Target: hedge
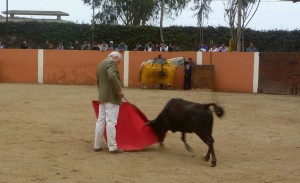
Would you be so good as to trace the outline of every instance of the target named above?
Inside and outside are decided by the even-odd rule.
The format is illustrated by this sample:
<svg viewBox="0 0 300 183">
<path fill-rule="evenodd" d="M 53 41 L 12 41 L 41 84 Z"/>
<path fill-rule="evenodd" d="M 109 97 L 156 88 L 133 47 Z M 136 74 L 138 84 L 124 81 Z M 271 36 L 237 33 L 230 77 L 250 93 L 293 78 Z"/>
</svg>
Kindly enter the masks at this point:
<svg viewBox="0 0 300 183">
<path fill-rule="evenodd" d="M 31 48 L 40 48 L 43 43 L 47 40 L 56 47 L 59 42 L 62 42 L 67 50 L 70 44 L 77 40 L 81 43 L 85 41 L 91 42 L 92 36 L 92 32 L 91 25 L 87 24 L 65 23 L 35 22 L 9 22 L 8 24 L 4 23 L 0 23 L 0 39 L 8 48 L 18 48 L 21 42 L 25 40 L 27 41 Z M 93 37 L 95 42 L 101 43 L 103 41 L 107 42 L 112 41 L 116 44 L 123 40 L 128 46 L 132 51 L 138 42 L 144 46 L 148 41 L 152 41 L 154 44 L 158 44 L 160 41 L 159 27 L 149 26 L 133 26 L 111 25 L 95 25 Z M 248 46 L 250 41 L 254 43 L 257 49 L 261 52 L 300 52 L 300 47 L 299 43 L 300 39 L 300 31 L 298 30 L 289 31 L 285 30 L 279 30 L 257 31 L 256 30 L 246 29 L 244 33 L 244 39 L 245 50 Z M 163 28 L 165 43 L 171 43 L 179 48 L 183 51 L 193 51 L 198 50 L 200 42 L 199 27 L 185 26 L 172 26 Z M 204 41 L 208 46 L 211 39 L 219 46 L 223 43 L 227 45 L 229 44 L 230 34 L 230 29 L 226 27 L 203 27 Z"/>
</svg>

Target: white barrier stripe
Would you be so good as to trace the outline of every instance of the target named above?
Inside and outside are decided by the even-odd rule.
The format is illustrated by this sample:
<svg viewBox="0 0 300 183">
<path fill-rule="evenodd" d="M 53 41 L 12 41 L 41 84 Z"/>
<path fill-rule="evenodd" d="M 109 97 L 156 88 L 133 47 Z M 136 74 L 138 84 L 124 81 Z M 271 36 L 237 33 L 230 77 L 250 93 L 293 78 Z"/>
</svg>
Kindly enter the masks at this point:
<svg viewBox="0 0 300 183">
<path fill-rule="evenodd" d="M 43 49 L 38 49 L 38 82 L 39 84 L 43 84 L 43 68 L 44 62 Z"/>
<path fill-rule="evenodd" d="M 129 51 L 125 51 L 124 54 L 124 82 L 123 80 L 124 84 L 124 87 L 128 87 L 129 75 Z"/>
<path fill-rule="evenodd" d="M 199 65 L 202 65 L 203 59 L 203 55 L 201 51 L 198 51 L 197 54 L 197 63 L 195 64 Z"/>
<path fill-rule="evenodd" d="M 254 55 L 254 64 L 253 79 L 253 93 L 257 93 L 258 91 L 258 86 L 259 70 L 259 52 L 255 52 Z"/>
</svg>

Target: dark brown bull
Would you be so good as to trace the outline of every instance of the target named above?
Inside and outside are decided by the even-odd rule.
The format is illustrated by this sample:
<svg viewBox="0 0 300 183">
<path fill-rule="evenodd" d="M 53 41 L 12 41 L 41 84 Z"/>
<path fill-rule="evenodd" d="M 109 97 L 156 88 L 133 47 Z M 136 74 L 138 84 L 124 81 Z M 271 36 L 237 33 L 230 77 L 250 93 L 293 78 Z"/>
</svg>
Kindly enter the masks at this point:
<svg viewBox="0 0 300 183">
<path fill-rule="evenodd" d="M 212 167 L 216 166 L 216 158 L 213 146 L 214 140 L 212 136 L 213 120 L 213 116 L 210 106 L 213 106 L 214 113 L 219 117 L 223 117 L 224 113 L 223 109 L 215 104 L 216 103 L 203 104 L 187 101 L 182 99 L 174 98 L 169 101 L 164 108 L 157 117 L 157 118 L 153 120 L 146 123 L 145 125 L 150 125 L 153 129 L 158 138 L 159 143 L 163 148 L 163 142 L 166 132 L 170 130 L 173 132 L 177 132 L 178 131 L 182 133 L 182 137 L 181 138 L 185 145 L 186 149 L 191 153 L 192 149 L 186 142 L 185 137 L 185 133 L 194 133 L 198 135 L 208 146 L 208 152 L 204 158 L 207 162 L 210 158 L 210 154 L 212 157 L 211 165 Z"/>
</svg>

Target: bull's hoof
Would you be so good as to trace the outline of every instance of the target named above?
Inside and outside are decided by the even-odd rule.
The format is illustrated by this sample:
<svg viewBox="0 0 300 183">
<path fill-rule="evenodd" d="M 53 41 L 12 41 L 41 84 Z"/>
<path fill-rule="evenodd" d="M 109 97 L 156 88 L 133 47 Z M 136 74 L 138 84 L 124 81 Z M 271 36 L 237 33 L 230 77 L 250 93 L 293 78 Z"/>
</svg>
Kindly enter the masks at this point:
<svg viewBox="0 0 300 183">
<path fill-rule="evenodd" d="M 210 156 L 205 156 L 204 159 L 206 161 L 208 161 L 210 158 Z"/>
<path fill-rule="evenodd" d="M 216 161 L 212 161 L 210 167 L 215 167 L 216 165 Z"/>
<path fill-rule="evenodd" d="M 160 145 L 159 143 L 160 149 L 164 150 L 165 148 L 163 144 L 164 143 L 160 143 Z"/>
<path fill-rule="evenodd" d="M 187 151 L 193 153 L 193 150 L 190 146 L 186 145 L 185 147 Z"/>
</svg>

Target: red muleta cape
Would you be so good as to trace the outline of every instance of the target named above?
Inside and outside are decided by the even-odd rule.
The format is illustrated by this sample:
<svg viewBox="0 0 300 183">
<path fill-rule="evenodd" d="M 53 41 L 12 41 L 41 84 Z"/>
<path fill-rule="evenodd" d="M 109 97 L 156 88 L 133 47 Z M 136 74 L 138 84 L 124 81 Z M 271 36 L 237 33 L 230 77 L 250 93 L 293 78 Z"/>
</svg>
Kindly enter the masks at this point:
<svg viewBox="0 0 300 183">
<path fill-rule="evenodd" d="M 118 120 L 116 127 L 117 134 L 116 137 L 118 148 L 127 151 L 141 150 L 148 146 L 158 142 L 157 136 L 155 134 L 153 130 L 150 126 L 144 126 L 145 122 L 149 121 L 145 115 L 134 105 L 128 102 L 123 102 L 120 106 Z M 98 117 L 99 111 L 99 102 L 95 100 L 92 101 L 96 117 Z M 106 139 L 106 129 L 104 133 L 105 141 Z"/>
</svg>

